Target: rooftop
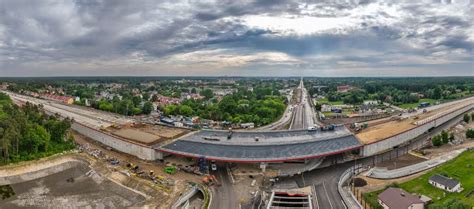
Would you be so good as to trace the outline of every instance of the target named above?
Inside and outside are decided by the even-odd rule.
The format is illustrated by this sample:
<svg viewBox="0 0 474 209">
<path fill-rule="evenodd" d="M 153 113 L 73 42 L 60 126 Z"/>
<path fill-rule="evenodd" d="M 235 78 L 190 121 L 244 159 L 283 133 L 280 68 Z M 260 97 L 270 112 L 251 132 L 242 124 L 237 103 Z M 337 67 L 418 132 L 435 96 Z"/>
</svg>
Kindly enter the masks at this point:
<svg viewBox="0 0 474 209">
<path fill-rule="evenodd" d="M 378 195 L 378 199 L 381 201 L 391 209 L 406 209 L 413 204 L 417 204 L 419 203 L 423 204 L 423 201 L 420 200 L 418 196 L 413 195 L 403 190 L 404 189 L 390 187 Z"/>
<path fill-rule="evenodd" d="M 459 184 L 460 182 L 454 179 L 452 179 L 442 175 L 437 174 L 432 176 L 428 179 L 430 180 L 445 186 L 449 188 L 453 188 Z"/>
</svg>

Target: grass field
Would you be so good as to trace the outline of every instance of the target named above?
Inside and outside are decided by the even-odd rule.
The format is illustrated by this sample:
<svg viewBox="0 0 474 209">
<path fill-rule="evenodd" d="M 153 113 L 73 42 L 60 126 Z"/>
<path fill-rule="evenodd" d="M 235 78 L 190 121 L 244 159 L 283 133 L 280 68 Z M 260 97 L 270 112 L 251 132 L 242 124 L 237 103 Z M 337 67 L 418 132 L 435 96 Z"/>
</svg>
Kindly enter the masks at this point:
<svg viewBox="0 0 474 209">
<path fill-rule="evenodd" d="M 407 103 L 399 105 L 397 105 L 401 108 L 405 109 L 409 109 L 418 107 L 421 102 L 429 102 L 431 106 L 432 105 L 436 104 L 437 100 L 425 98 L 424 99 L 420 99 L 418 103 Z"/>
<path fill-rule="evenodd" d="M 326 98 L 322 99 L 317 99 L 316 101 L 319 103 L 323 104 L 336 105 L 342 105 L 343 103 L 343 101 L 328 101 L 328 99 Z"/>
<path fill-rule="evenodd" d="M 417 178 L 407 182 L 397 185 L 410 193 L 414 193 L 426 195 L 432 198 L 434 204 L 442 204 L 454 199 L 459 199 L 463 203 L 474 207 L 474 150 L 465 152 L 455 159 Z M 428 183 L 429 177 L 435 174 L 442 174 L 450 177 L 459 180 L 464 190 L 460 193 L 449 193 L 434 187 Z M 365 199 L 369 202 L 377 204 L 377 196 L 382 190 L 364 194 Z M 470 196 L 466 195 L 471 192 Z"/>
</svg>

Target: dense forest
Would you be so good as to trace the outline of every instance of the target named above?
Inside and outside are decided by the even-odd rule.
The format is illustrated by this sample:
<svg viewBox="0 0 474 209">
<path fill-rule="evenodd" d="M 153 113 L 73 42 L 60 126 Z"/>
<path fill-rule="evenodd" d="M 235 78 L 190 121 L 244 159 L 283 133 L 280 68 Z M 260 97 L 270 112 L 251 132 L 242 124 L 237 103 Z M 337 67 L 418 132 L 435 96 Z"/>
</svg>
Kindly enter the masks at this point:
<svg viewBox="0 0 474 209">
<path fill-rule="evenodd" d="M 41 107 L 27 103 L 21 107 L 14 105 L 8 95 L 0 92 L 0 164 L 36 159 L 54 154 L 74 148 L 74 144 L 72 139 L 72 135 L 69 135 L 69 129 L 71 125 L 71 121 L 67 119 L 60 120 L 58 116 L 50 116 L 44 113 Z"/>
<path fill-rule="evenodd" d="M 422 98 L 426 98 L 436 100 L 452 100 L 462 98 L 474 94 L 474 77 L 450 77 L 434 78 L 426 77 L 424 78 L 336 78 L 309 78 L 305 80 L 305 84 L 311 95 L 318 94 L 324 94 L 330 102 L 341 101 L 346 104 L 360 104 L 365 100 L 377 100 L 397 105 L 407 103 L 417 103 Z M 348 85 L 354 88 L 348 92 L 337 92 L 337 86 Z M 312 88 L 315 86 L 326 86 L 320 93 L 317 88 Z"/>
</svg>

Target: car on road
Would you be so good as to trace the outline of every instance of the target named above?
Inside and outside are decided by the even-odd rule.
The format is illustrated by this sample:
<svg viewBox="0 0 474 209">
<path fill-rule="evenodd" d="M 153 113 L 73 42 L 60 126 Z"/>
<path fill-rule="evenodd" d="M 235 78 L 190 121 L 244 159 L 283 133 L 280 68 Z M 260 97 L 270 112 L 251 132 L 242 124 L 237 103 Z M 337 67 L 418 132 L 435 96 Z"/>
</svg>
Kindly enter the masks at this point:
<svg viewBox="0 0 474 209">
<path fill-rule="evenodd" d="M 217 167 L 215 163 L 212 163 L 211 165 L 211 169 L 212 171 L 216 171 L 217 169 Z"/>
<path fill-rule="evenodd" d="M 309 128 L 308 126 L 308 131 L 315 131 L 318 129 L 314 126 L 310 126 Z"/>
</svg>

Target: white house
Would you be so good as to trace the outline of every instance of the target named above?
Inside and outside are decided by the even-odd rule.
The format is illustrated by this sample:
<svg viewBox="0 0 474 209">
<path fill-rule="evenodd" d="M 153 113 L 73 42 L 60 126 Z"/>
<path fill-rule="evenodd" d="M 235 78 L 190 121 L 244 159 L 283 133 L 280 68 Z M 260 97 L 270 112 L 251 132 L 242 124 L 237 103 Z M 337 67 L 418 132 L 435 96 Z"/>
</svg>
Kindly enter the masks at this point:
<svg viewBox="0 0 474 209">
<path fill-rule="evenodd" d="M 430 184 L 436 187 L 449 192 L 461 192 L 463 189 L 459 181 L 447 177 L 442 175 L 437 174 L 432 176 L 428 180 Z"/>
<path fill-rule="evenodd" d="M 254 128 L 254 123 L 252 122 L 248 122 L 250 123 L 244 123 L 240 124 L 240 127 L 245 129 L 250 128 Z"/>
</svg>

